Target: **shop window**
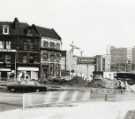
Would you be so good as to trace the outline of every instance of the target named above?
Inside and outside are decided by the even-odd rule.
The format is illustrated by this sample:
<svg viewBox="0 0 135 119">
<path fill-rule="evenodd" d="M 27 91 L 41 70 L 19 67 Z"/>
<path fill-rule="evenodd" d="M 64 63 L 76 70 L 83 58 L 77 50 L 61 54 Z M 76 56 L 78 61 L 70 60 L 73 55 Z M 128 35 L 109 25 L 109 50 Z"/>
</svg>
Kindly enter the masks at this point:
<svg viewBox="0 0 135 119">
<path fill-rule="evenodd" d="M 9 26 L 7 25 L 3 25 L 3 34 L 5 35 L 9 34 Z"/>
</svg>

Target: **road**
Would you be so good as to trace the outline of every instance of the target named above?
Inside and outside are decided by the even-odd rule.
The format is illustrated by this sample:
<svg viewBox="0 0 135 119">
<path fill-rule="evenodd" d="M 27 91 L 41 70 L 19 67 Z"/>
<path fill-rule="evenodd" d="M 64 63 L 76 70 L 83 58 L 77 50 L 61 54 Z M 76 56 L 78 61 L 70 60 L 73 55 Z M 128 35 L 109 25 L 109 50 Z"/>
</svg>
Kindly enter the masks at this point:
<svg viewBox="0 0 135 119">
<path fill-rule="evenodd" d="M 26 96 L 25 100 L 26 104 L 25 102 L 26 109 L 29 105 L 34 107 L 36 103 L 40 105 L 38 106 L 50 107 L 48 106 L 52 107 L 53 105 L 54 103 L 58 105 L 54 105 L 55 106 L 63 107 L 64 105 L 67 106 L 73 106 L 69 104 L 72 102 L 70 101 L 74 99 L 73 98 L 77 97 L 76 103 L 77 102 L 79 102 L 80 98 L 83 98 L 80 96 L 84 95 L 85 90 L 84 89 L 81 93 L 79 90 L 79 93 L 75 91 L 68 91 L 64 93 L 59 91 L 50 91 L 49 93 L 47 92 L 45 93 L 32 93 L 27 95 L 26 93 L 25 97 Z M 105 95 L 101 89 L 100 92 L 94 91 L 90 94 L 88 89 L 86 97 L 86 100 L 90 102 L 99 101 L 105 101 L 109 102 L 111 101 L 115 102 L 120 101 L 130 101 L 135 100 L 135 94 L 130 92 L 116 93 L 109 95 Z M 7 110 L 11 109 L 22 108 L 24 103 L 24 94 L 16 93 L 4 92 L 0 92 L 0 111 L 6 110 L 7 108 Z M 63 94 L 65 95 L 66 93 L 66 97 L 64 97 L 64 100 L 60 98 L 63 98 Z M 63 105 L 59 105 L 59 102 L 61 101 Z M 50 99 L 46 100 L 47 99 L 46 98 L 50 97 L 48 98 Z M 85 96 L 83 99 L 85 100 Z M 43 101 L 47 100 L 45 102 Z M 85 102 L 84 100 L 83 102 Z M 46 105 L 43 105 L 44 104 Z"/>
<path fill-rule="evenodd" d="M 22 104 L 23 100 L 22 101 L 23 97 L 22 99 L 22 94 L 17 94 L 5 92 L 0 92 L 0 111 L 4 111 L 11 110 L 19 108 L 22 108 Z"/>
<path fill-rule="evenodd" d="M 17 110 L 8 111 L 1 113 L 0 114 L 0 119 L 84 119 L 82 118 L 89 119 L 132 119 L 130 118 L 125 118 L 128 111 L 134 111 L 135 109 L 135 101 L 128 101 L 120 102 L 122 101 L 116 102 L 106 102 L 101 101 L 97 102 L 93 102 L 79 103 L 75 103 L 71 105 L 73 106 L 65 106 L 59 107 L 55 106 L 51 107 L 33 108 L 28 109 L 24 110 L 17 109 Z M 133 115 L 134 117 L 135 113 L 131 115 Z M 128 117 L 130 117 L 129 115 Z M 131 118 L 133 119 L 133 117 Z"/>
<path fill-rule="evenodd" d="M 21 108 L 21 107 L 17 105 L 14 105 L 10 104 L 12 105 L 8 104 L 4 103 L 6 104 L 0 104 L 0 112 L 4 112 L 5 111 L 17 109 Z"/>
</svg>

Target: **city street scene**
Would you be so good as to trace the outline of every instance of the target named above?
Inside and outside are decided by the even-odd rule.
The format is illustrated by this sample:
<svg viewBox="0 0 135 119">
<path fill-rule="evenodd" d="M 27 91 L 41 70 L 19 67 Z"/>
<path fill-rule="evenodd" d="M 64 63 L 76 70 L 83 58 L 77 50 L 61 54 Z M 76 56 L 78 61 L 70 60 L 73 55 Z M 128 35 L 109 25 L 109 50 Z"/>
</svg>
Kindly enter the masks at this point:
<svg viewBox="0 0 135 119">
<path fill-rule="evenodd" d="M 0 119 L 84 119 L 135 119 L 135 2 L 132 0 L 61 0 L 56 1 L 52 0 L 19 0 L 21 1 L 13 0 L 14 1 L 4 0 L 0 5 L 0 76 Z"/>
</svg>

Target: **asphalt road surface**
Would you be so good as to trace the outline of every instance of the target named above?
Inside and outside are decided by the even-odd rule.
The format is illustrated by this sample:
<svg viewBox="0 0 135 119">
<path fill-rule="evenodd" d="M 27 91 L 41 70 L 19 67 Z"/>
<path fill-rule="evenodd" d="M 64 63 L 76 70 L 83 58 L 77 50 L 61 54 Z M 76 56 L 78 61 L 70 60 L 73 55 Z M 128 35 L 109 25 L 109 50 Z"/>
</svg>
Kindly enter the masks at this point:
<svg viewBox="0 0 135 119">
<path fill-rule="evenodd" d="M 8 104 L 0 104 L 0 112 L 11 110 L 22 108 L 18 105 L 14 105 Z"/>
<path fill-rule="evenodd" d="M 3 92 L 0 92 L 0 111 L 12 110 L 18 108 L 22 108 L 22 104 L 23 100 L 22 101 L 23 97 L 22 99 L 22 94 L 17 94 L 11 93 L 5 92 L 7 93 Z"/>
<path fill-rule="evenodd" d="M 23 106 L 23 94 L 17 93 L 12 93 L 8 92 L 4 91 L 6 92 L 1 91 L 0 94 L 0 111 L 13 110 L 13 109 L 22 108 Z M 94 92 L 91 96 L 90 101 L 89 99 L 90 103 L 92 101 L 109 101 L 107 102 L 112 101 L 116 102 L 119 101 L 130 101 L 135 100 L 135 94 L 130 92 L 126 92 L 126 93 L 124 92 L 112 95 L 107 95 L 96 93 Z M 68 105 L 67 103 L 61 105 L 57 104 L 57 105 L 50 104 L 46 105 L 40 105 L 43 107 L 51 107 L 55 106 L 62 107 L 66 106 L 65 107 L 69 106 L 69 107 L 73 105 L 71 103 L 70 105 L 70 101 Z M 39 96 L 40 97 L 36 96 L 36 102 L 40 100 L 42 98 Z"/>
</svg>

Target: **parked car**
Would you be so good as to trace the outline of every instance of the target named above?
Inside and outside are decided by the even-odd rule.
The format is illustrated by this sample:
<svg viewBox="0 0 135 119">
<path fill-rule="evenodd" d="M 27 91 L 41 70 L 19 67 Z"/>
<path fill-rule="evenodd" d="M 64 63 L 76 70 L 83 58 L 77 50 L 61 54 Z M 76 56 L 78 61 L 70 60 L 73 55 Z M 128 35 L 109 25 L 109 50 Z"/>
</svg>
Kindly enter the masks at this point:
<svg viewBox="0 0 135 119">
<path fill-rule="evenodd" d="M 47 91 L 47 86 L 45 86 L 45 85 L 40 83 L 37 81 L 20 81 L 22 82 L 18 82 L 11 84 L 5 85 L 7 86 L 7 90 L 11 92 L 18 92 L 22 93 L 27 92 L 34 92 Z"/>
</svg>

